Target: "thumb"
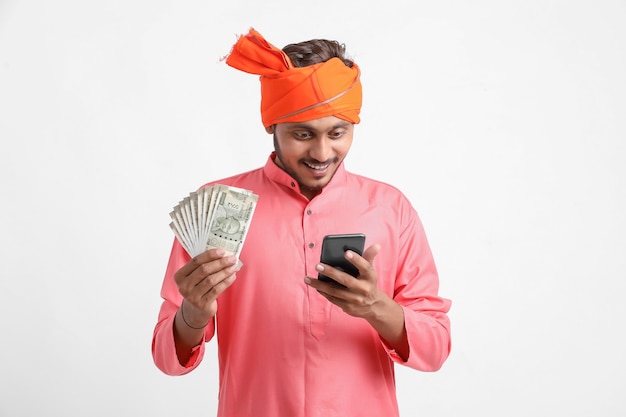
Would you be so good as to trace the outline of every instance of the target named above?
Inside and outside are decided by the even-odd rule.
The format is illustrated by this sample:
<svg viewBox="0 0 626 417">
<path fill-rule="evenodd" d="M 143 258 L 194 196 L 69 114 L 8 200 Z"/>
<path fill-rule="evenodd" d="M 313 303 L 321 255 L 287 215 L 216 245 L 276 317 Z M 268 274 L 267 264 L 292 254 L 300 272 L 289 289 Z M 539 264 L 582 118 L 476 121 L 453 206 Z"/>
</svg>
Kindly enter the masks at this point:
<svg viewBox="0 0 626 417">
<path fill-rule="evenodd" d="M 377 255 L 379 252 L 381 248 L 379 244 L 375 243 L 367 248 L 364 252 L 363 254 L 363 258 L 367 260 L 370 264 L 372 264 L 374 259 Z"/>
</svg>

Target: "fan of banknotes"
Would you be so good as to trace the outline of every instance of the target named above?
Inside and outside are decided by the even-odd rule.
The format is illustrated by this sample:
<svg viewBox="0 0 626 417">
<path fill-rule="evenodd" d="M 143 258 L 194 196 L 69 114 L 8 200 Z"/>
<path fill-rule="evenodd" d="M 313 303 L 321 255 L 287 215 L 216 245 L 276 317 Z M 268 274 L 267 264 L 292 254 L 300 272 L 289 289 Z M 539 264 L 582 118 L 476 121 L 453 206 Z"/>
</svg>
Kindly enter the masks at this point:
<svg viewBox="0 0 626 417">
<path fill-rule="evenodd" d="M 172 220 L 170 227 L 178 240 L 191 257 L 195 256 L 211 248 L 223 248 L 227 255 L 235 255 L 238 260 L 258 201 L 258 196 L 249 190 L 219 184 L 215 184 L 192 192 L 175 206 L 170 215 Z"/>
</svg>

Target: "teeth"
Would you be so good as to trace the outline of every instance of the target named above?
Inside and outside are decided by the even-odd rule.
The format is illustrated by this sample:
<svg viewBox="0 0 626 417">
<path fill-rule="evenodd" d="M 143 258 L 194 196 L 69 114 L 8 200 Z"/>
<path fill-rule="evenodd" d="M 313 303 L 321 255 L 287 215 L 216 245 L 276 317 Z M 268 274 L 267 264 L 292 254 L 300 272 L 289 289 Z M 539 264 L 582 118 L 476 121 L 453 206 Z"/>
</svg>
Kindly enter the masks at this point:
<svg viewBox="0 0 626 417">
<path fill-rule="evenodd" d="M 311 168 L 317 170 L 323 170 L 327 168 L 331 164 L 317 165 L 313 165 L 305 162 L 306 165 Z"/>
</svg>

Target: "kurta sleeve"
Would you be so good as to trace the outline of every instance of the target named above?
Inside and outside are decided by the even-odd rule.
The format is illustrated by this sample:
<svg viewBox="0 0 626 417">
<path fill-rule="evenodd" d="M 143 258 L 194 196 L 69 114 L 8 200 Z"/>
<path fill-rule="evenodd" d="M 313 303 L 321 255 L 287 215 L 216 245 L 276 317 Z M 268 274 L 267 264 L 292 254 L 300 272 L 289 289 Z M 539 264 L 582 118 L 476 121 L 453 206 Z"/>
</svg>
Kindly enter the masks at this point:
<svg viewBox="0 0 626 417">
<path fill-rule="evenodd" d="M 154 330 L 152 342 L 152 354 L 155 365 L 164 373 L 170 375 L 182 375 L 190 372 L 198 366 L 203 358 L 205 350 L 205 343 L 214 337 L 215 330 L 215 322 L 213 318 L 205 330 L 204 339 L 199 345 L 195 347 L 189 361 L 182 365 L 177 356 L 174 338 L 174 321 L 176 313 L 183 301 L 174 280 L 174 274 L 191 259 L 176 239 L 174 241 L 161 291 L 162 303 Z"/>
<path fill-rule="evenodd" d="M 421 371 L 438 371 L 449 355 L 451 347 L 450 322 L 447 314 L 451 305 L 451 301 L 438 295 L 439 287 L 439 279 L 438 274 L 422 223 L 414 209 L 410 207 L 405 209 L 402 218 L 403 227 L 400 236 L 398 260 L 398 266 L 393 297 L 404 309 L 405 325 L 409 346 L 409 356 L 406 362 L 385 344 L 385 347 L 392 359 L 396 362 Z"/>
</svg>

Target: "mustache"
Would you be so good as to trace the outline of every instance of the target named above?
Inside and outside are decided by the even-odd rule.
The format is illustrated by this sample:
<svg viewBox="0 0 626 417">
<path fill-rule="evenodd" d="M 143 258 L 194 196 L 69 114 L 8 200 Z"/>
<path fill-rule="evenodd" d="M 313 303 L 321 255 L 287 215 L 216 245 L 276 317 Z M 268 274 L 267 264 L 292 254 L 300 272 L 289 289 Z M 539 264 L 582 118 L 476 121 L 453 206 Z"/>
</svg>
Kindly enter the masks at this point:
<svg viewBox="0 0 626 417">
<path fill-rule="evenodd" d="M 322 165 L 335 163 L 339 161 L 339 157 L 335 157 L 324 161 L 320 161 L 315 159 L 305 158 L 300 159 L 300 162 L 305 163 L 311 165 Z"/>
</svg>

